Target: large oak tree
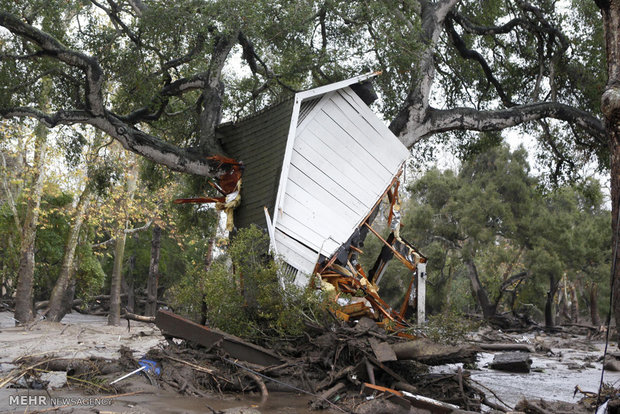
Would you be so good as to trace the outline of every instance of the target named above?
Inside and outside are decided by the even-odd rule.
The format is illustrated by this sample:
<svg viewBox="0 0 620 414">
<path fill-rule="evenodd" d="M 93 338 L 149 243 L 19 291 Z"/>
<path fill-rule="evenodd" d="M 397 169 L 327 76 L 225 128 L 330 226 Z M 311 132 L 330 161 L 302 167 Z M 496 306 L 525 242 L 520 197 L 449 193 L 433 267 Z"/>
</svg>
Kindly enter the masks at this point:
<svg viewBox="0 0 620 414">
<path fill-rule="evenodd" d="M 517 126 L 538 137 L 555 176 L 577 172 L 581 162 L 596 157 L 602 167 L 611 166 L 613 213 L 616 218 L 620 193 L 620 147 L 617 114 L 620 108 L 619 45 L 620 0 L 575 1 L 573 5 L 550 0 L 469 0 L 297 1 L 187 0 L 174 2 L 130 0 L 32 1 L 27 3 L 0 0 L 0 92 L 0 115 L 5 118 L 32 117 L 47 126 L 88 124 L 110 135 L 132 152 L 177 171 L 209 177 L 219 175 L 218 165 L 205 156 L 222 152 L 214 134 L 223 112 L 232 116 L 252 112 L 278 97 L 315 84 L 323 84 L 356 74 L 369 67 L 385 71 L 377 82 L 383 97 L 380 107 L 391 128 L 410 149 L 434 136 L 448 133 L 462 141 L 476 141 L 476 135 L 466 131 L 492 131 Z M 43 78 L 50 78 L 55 92 L 48 111 L 35 105 Z M 240 54 L 248 72 L 234 77 L 224 68 Z"/>
</svg>

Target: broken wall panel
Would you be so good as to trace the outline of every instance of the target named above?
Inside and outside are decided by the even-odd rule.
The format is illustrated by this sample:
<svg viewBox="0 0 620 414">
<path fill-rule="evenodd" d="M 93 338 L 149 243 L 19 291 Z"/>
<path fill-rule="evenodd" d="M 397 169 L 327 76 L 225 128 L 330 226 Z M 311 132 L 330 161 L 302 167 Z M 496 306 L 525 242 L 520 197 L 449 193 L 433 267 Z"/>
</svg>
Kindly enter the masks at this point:
<svg viewBox="0 0 620 414">
<path fill-rule="evenodd" d="M 276 248 L 280 245 L 279 235 L 283 233 L 300 243 L 296 247 L 310 250 L 316 255 L 331 256 L 346 242 L 379 200 L 408 156 L 408 151 L 390 131 L 347 85 L 327 92 L 313 107 L 305 112 L 303 121 L 291 129 L 279 185 L 276 212 L 273 221 Z M 299 269 L 301 274 L 310 275 L 314 269 L 314 265 Z M 296 99 L 296 105 L 303 101 L 303 95 L 301 100 Z M 299 285 L 308 281 L 302 278 Z"/>
<path fill-rule="evenodd" d="M 226 153 L 235 159 L 242 162 L 244 167 L 241 190 L 241 204 L 235 211 L 235 223 L 238 228 L 247 227 L 252 224 L 265 228 L 265 221 L 263 207 L 266 206 L 273 217 L 274 208 L 282 165 L 284 157 L 294 103 L 291 98 L 236 123 L 223 124 L 218 127 L 216 133 Z"/>
</svg>

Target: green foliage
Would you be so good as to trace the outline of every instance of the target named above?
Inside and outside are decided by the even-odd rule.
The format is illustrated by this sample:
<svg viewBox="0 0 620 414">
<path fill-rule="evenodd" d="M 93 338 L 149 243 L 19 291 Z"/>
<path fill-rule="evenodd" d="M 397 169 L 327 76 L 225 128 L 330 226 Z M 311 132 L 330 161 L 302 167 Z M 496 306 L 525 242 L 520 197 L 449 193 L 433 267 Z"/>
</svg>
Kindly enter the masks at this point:
<svg viewBox="0 0 620 414">
<path fill-rule="evenodd" d="M 325 309 L 323 296 L 315 291 L 295 286 L 292 281 L 281 273 L 276 262 L 268 253 L 269 238 L 258 228 L 254 226 L 239 230 L 229 248 L 226 255 L 218 259 L 206 272 L 200 267 L 193 268 L 180 283 L 173 287 L 174 305 L 195 316 L 201 311 L 203 299 L 206 307 L 206 318 L 209 325 L 243 337 L 254 337 L 267 335 L 286 336 L 302 334 L 304 326 L 304 320 L 317 318 Z"/>
<path fill-rule="evenodd" d="M 427 303 L 431 312 L 449 308 L 468 312 L 477 301 L 462 292 L 470 290 L 471 264 L 475 267 L 484 291 L 490 302 L 498 311 L 519 309 L 525 306 L 544 309 L 546 293 L 550 288 L 557 289 L 559 282 L 568 283 L 582 293 L 579 298 L 583 310 L 588 303 L 587 288 L 592 282 L 604 286 L 609 274 L 609 212 L 604 209 L 600 184 L 591 178 L 542 193 L 539 179 L 531 176 L 526 153 L 522 148 L 512 152 L 504 144 L 482 152 L 473 151 L 457 173 L 433 169 L 409 186 L 410 196 L 404 217 L 405 226 L 401 232 L 406 239 L 415 241 L 429 257 Z M 520 280 L 509 278 L 520 273 L 524 275 Z M 602 295 L 607 295 L 606 288 L 601 288 Z"/>
<path fill-rule="evenodd" d="M 455 345 L 464 341 L 469 333 L 479 328 L 480 322 L 466 317 L 459 312 L 452 309 L 448 309 L 440 313 L 428 316 L 427 322 L 422 331 L 430 339 L 435 342 L 451 345 Z"/>
</svg>

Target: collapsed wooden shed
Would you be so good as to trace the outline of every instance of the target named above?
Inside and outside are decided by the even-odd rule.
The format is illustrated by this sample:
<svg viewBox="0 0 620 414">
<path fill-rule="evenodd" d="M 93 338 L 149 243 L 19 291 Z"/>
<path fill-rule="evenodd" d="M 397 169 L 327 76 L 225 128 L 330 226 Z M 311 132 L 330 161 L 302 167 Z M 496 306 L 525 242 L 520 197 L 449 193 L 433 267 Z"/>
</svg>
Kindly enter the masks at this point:
<svg viewBox="0 0 620 414">
<path fill-rule="evenodd" d="M 367 289 L 375 294 L 368 305 L 389 308 L 376 294 L 376 283 L 390 258 L 395 255 L 419 277 L 425 278 L 425 258 L 398 235 L 399 224 L 392 225 L 394 231 L 386 241 L 370 226 L 378 211 L 381 199 L 389 198 L 390 218 L 398 222 L 398 179 L 409 154 L 408 150 L 368 106 L 366 83 L 377 74 L 368 74 L 298 93 L 293 98 L 281 102 L 238 122 L 219 125 L 217 133 L 225 151 L 244 166 L 240 205 L 234 212 L 236 226 L 240 228 L 255 224 L 269 231 L 273 253 L 282 258 L 289 275 L 294 276 L 296 285 L 307 286 L 311 276 L 317 273 L 340 290 L 348 283 L 355 289 Z M 381 238 L 386 247 L 368 276 L 355 260 L 369 230 Z M 413 277 L 409 289 L 407 302 L 413 305 L 416 289 Z M 387 308 L 388 318 L 404 321 L 404 311 L 399 313 Z"/>
</svg>

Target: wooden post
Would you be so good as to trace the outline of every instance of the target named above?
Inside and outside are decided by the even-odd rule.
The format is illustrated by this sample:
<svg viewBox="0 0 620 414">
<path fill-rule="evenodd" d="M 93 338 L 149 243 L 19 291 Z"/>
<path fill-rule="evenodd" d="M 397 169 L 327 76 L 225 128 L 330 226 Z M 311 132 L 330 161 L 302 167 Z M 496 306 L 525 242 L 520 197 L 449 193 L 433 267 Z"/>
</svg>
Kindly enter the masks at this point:
<svg viewBox="0 0 620 414">
<path fill-rule="evenodd" d="M 426 279 L 426 263 L 417 263 L 417 280 L 418 284 L 417 301 L 417 324 L 422 326 L 425 322 L 425 299 L 426 291 L 425 287 Z"/>
</svg>

